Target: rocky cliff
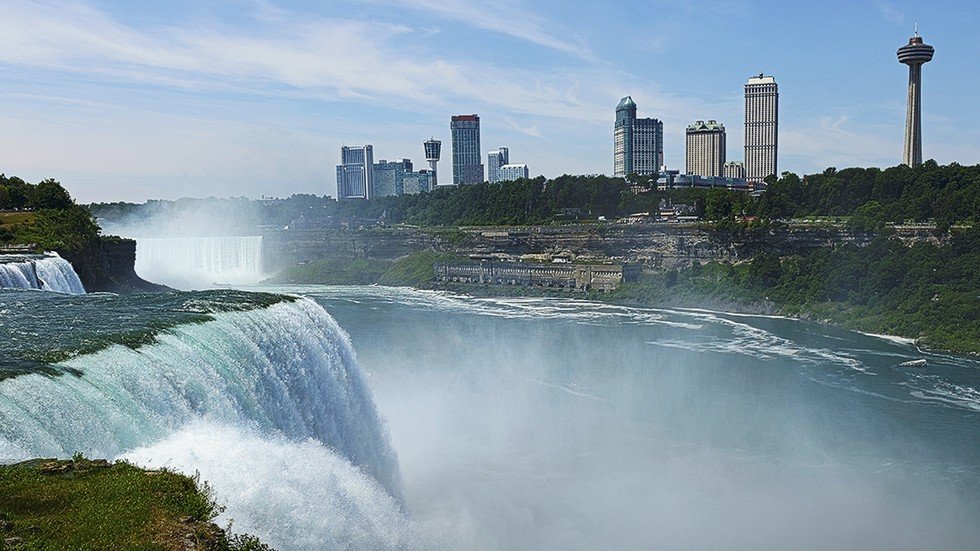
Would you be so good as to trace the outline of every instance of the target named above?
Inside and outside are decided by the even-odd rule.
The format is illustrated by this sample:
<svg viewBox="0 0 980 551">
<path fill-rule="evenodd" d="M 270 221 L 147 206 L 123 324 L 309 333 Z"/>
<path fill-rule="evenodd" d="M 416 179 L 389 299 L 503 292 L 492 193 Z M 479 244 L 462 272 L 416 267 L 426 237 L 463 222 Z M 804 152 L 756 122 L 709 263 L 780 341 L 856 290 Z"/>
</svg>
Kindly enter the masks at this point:
<svg viewBox="0 0 980 551">
<path fill-rule="evenodd" d="M 327 258 L 356 258 L 395 259 L 423 249 L 462 255 L 504 253 L 511 255 L 570 253 L 578 257 L 609 258 L 642 263 L 649 269 L 669 269 L 713 261 L 734 262 L 747 259 L 764 252 L 784 255 L 797 254 L 816 248 L 848 243 L 867 244 L 874 236 L 837 227 L 785 227 L 748 230 L 721 230 L 692 225 L 666 224 L 594 224 L 575 226 L 498 227 L 446 229 L 403 227 L 349 229 L 329 229 L 271 232 L 265 235 L 266 266 L 272 268 Z M 905 241 L 931 240 L 931 233 L 911 231 L 898 234 Z"/>
<path fill-rule="evenodd" d="M 162 292 L 170 290 L 168 287 L 143 280 L 135 273 L 136 244 L 134 240 L 111 237 L 101 237 L 98 242 L 77 252 L 59 251 L 62 256 L 70 262 L 88 292 L 113 292 L 123 294 L 142 292 Z"/>
</svg>

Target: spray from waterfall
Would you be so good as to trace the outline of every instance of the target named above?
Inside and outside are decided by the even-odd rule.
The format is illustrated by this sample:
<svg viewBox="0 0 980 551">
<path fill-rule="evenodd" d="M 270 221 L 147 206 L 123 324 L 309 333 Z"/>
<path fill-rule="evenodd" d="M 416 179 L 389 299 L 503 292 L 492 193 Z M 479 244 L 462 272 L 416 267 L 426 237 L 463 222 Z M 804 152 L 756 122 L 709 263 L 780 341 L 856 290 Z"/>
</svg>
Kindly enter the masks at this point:
<svg viewBox="0 0 980 551">
<path fill-rule="evenodd" d="M 221 237 L 137 237 L 136 271 L 143 278 L 181 289 L 205 288 L 217 286 L 254 284 L 265 278 L 262 262 L 262 236 L 225 236 Z"/>
</svg>

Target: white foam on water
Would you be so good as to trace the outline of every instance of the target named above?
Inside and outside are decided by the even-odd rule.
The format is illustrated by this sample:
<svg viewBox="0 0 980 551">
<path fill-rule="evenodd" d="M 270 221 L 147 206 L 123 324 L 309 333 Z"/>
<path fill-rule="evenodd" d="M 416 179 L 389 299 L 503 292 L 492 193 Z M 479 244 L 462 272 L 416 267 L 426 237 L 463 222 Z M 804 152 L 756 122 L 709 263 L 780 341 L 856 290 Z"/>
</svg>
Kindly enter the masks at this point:
<svg viewBox="0 0 980 551">
<path fill-rule="evenodd" d="M 57 292 L 68 294 L 85 294 L 85 288 L 70 263 L 63 259 L 55 252 L 46 252 L 42 257 L 28 256 L 8 256 L 0 255 L 0 288 L 34 289 Z"/>
<path fill-rule="evenodd" d="M 226 509 L 216 521 L 220 526 L 231 522 L 232 532 L 257 535 L 263 542 L 281 551 L 335 549 L 370 549 L 374 550 L 433 549 L 431 542 L 425 543 L 400 505 L 377 481 L 339 454 L 312 438 L 298 442 L 244 427 L 203 421 L 196 421 L 159 442 L 122 454 L 119 458 L 149 469 L 166 468 L 192 476 L 196 474 L 212 488 L 214 499 Z"/>
</svg>

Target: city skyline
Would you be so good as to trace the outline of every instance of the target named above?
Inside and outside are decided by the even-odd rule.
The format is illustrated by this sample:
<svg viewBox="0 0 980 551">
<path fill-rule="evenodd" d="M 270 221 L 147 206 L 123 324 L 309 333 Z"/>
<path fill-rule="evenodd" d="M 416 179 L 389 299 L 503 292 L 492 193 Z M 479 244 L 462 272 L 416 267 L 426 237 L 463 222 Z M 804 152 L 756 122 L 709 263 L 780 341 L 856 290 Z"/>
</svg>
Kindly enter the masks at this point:
<svg viewBox="0 0 980 551">
<path fill-rule="evenodd" d="M 635 8 L 634 17 L 621 26 L 616 7 L 572 3 L 559 10 L 504 1 L 484 4 L 386 1 L 346 4 L 341 17 L 333 2 L 313 9 L 299 3 L 258 1 L 247 4 L 177 2 L 166 7 L 142 2 L 68 0 L 57 4 L 0 1 L 0 18 L 10 27 L 0 40 L 0 81 L 5 106 L 0 113 L 0 171 L 34 181 L 49 177 L 60 179 L 83 202 L 191 196 L 252 196 L 309 193 L 336 195 L 331 176 L 343 143 L 373 143 L 388 159 L 421 158 L 418 142 L 430 136 L 449 144 L 445 118 L 454 113 L 481 113 L 484 143 L 505 143 L 534 165 L 534 174 L 609 173 L 610 105 L 631 94 L 644 115 L 663 120 L 666 164 L 683 167 L 685 126 L 695 119 L 716 119 L 736 128 L 743 110 L 740 83 L 759 71 L 776 75 L 781 87 L 779 169 L 807 174 L 832 166 L 893 166 L 901 163 L 908 74 L 895 61 L 895 47 L 910 36 L 915 18 L 943 58 L 930 66 L 922 102 L 923 159 L 974 164 L 980 161 L 980 132 L 973 123 L 980 111 L 969 95 L 978 78 L 971 64 L 978 40 L 968 25 L 977 10 L 967 2 L 950 2 L 937 9 L 915 11 L 911 2 L 868 1 L 839 6 L 805 8 L 776 2 L 713 1 L 693 7 L 656 2 Z M 656 11 L 659 37 L 695 27 L 714 39 L 689 46 L 651 37 L 640 20 Z M 728 133 L 729 159 L 744 145 L 740 131 Z M 617 24 L 615 41 L 602 30 Z"/>
</svg>

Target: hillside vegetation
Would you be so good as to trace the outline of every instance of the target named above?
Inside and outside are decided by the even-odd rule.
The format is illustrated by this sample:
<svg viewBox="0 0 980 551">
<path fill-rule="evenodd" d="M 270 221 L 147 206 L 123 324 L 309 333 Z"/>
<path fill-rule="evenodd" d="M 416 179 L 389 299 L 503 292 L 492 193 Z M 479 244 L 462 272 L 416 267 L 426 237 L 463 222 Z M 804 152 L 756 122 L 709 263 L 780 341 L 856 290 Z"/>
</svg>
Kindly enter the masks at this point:
<svg viewBox="0 0 980 551">
<path fill-rule="evenodd" d="M 55 250 L 66 253 L 75 253 L 92 246 L 98 241 L 100 230 L 93 217 L 87 209 L 76 204 L 69 193 L 55 180 L 45 180 L 35 185 L 26 182 L 16 177 L 10 177 L 0 174 L 0 244 L 16 243 L 21 244 L 35 244 L 42 250 Z"/>
</svg>

